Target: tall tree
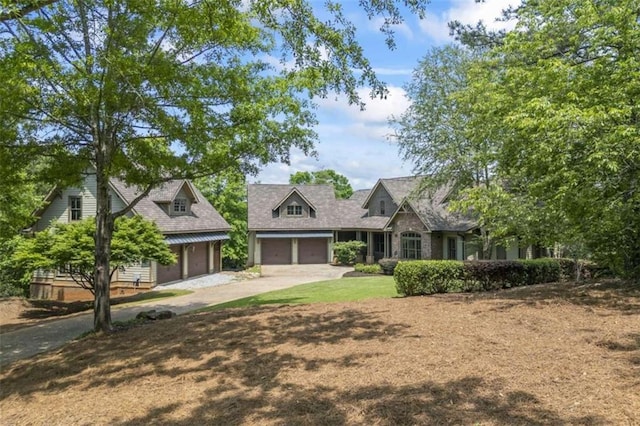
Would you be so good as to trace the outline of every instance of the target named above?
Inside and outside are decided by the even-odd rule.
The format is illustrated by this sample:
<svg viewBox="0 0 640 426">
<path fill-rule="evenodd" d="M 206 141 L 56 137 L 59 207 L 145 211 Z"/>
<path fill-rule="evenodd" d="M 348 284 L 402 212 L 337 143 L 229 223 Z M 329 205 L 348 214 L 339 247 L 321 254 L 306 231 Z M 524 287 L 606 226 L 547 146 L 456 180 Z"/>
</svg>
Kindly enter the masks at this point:
<svg viewBox="0 0 640 426">
<path fill-rule="evenodd" d="M 111 318 L 109 302 L 111 241 L 115 219 L 129 212 L 152 188 L 171 178 L 191 178 L 215 174 L 230 167 L 250 173 L 271 160 L 288 161 L 291 146 L 309 153 L 316 135 L 311 127 L 316 123 L 309 97 L 326 95 L 329 90 L 346 93 L 350 102 L 359 104 L 356 87 L 367 84 L 377 95 L 386 93 L 355 38 L 355 26 L 346 18 L 339 3 L 326 3 L 327 21 L 319 20 L 308 1 L 258 0 L 147 1 L 139 0 L 61 0 L 51 3 L 46 1 L 22 2 L 3 16 L 0 43 L 0 123 L 16 135 L 1 132 L 0 145 L 11 147 L 0 161 L 9 161 L 21 151 L 51 157 L 54 170 L 66 172 L 67 182 L 80 181 L 83 172 L 92 167 L 96 176 L 95 290 L 94 330 L 111 331 Z M 392 25 L 403 21 L 400 9 L 394 1 L 362 0 L 361 5 L 370 18 L 381 16 L 388 44 L 392 46 Z M 115 213 L 108 210 L 108 181 L 114 176 L 139 189 L 140 196 L 125 209 Z M 275 54 L 292 64 L 279 73 L 269 66 L 264 57 Z M 404 0 L 410 10 L 422 14 L 425 0 Z"/>
<path fill-rule="evenodd" d="M 528 212 L 539 222 L 550 220 L 547 230 L 562 229 L 569 238 L 586 245 L 595 258 L 619 272 L 634 276 L 640 275 L 640 122 L 640 9 L 636 0 L 586 2 L 575 0 L 563 0 L 554 2 L 525 2 L 510 14 L 517 19 L 516 28 L 505 35 L 491 51 L 489 65 L 475 73 L 465 97 L 474 107 L 473 125 L 479 132 L 498 131 L 501 144 L 497 156 L 499 176 L 526 199 L 529 205 L 539 207 Z"/>
<path fill-rule="evenodd" d="M 330 169 L 321 170 L 312 172 L 297 172 L 291 175 L 289 179 L 289 184 L 329 184 L 333 186 L 336 197 L 345 199 L 350 197 L 353 193 L 353 189 L 347 177 Z"/>
<path fill-rule="evenodd" d="M 248 251 L 247 233 L 248 229 L 248 213 L 246 180 L 243 174 L 231 172 L 227 172 L 213 177 L 206 177 L 195 180 L 195 184 L 207 199 L 231 226 L 230 239 L 224 243 L 222 248 L 223 266 L 234 268 L 242 268 L 246 266 Z"/>
<path fill-rule="evenodd" d="M 468 72 L 471 65 L 482 61 L 482 53 L 454 45 L 432 48 L 421 60 L 413 72 L 412 80 L 404 87 L 411 104 L 403 114 L 390 120 L 395 132 L 392 138 L 396 140 L 403 160 L 413 162 L 415 174 L 423 176 L 421 191 L 431 191 L 442 185 L 453 185 L 454 192 L 451 197 L 464 194 L 465 188 L 474 188 L 484 193 L 495 190 L 496 139 L 488 132 L 477 132 L 470 122 L 473 114 L 469 102 L 461 97 L 461 93 L 472 83 L 469 79 Z M 472 211 L 465 205 L 460 209 L 476 214 L 481 230 L 481 249 L 485 257 L 490 257 L 493 237 L 509 234 L 507 227 L 500 227 L 497 220 L 488 221 L 476 204 Z"/>
</svg>

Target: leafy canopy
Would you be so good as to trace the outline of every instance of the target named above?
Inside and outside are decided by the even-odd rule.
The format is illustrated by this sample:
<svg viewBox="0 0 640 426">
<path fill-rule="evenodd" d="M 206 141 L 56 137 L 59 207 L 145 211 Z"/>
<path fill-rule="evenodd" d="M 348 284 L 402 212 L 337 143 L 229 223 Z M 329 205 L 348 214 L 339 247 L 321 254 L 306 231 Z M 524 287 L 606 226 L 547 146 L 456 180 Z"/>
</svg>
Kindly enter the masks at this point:
<svg viewBox="0 0 640 426">
<path fill-rule="evenodd" d="M 297 172 L 291 175 L 289 179 L 289 184 L 329 184 L 333 186 L 336 197 L 345 199 L 350 197 L 353 193 L 353 189 L 347 177 L 330 169 L 321 170 L 312 172 Z"/>
<path fill-rule="evenodd" d="M 321 20 L 309 1 L 257 0 L 146 1 L 142 0 L 47 0 L 37 1 L 2 2 L 0 13 L 0 143 L 0 162 L 14 163 L 25 157 L 47 157 L 51 174 L 62 187 L 78 183 L 91 167 L 96 173 L 96 216 L 94 282 L 96 293 L 94 328 L 110 332 L 109 277 L 110 247 L 115 218 L 128 214 L 137 201 L 164 182 L 174 178 L 193 178 L 214 175 L 229 169 L 244 172 L 256 172 L 260 166 L 274 161 L 288 162 L 292 146 L 310 154 L 316 137 L 312 98 L 333 92 L 345 93 L 351 103 L 361 103 L 356 88 L 367 85 L 376 96 L 387 92 L 356 40 L 355 28 L 338 3 L 326 2 Z M 363 0 L 359 3 L 370 19 L 382 17 L 381 30 L 392 48 L 392 27 L 404 20 L 396 1 Z M 138 196 L 124 209 L 113 213 L 108 210 L 108 184 L 113 177 L 139 189 Z M 402 2 L 411 12 L 423 15 L 425 0 L 406 0 Z"/>
</svg>

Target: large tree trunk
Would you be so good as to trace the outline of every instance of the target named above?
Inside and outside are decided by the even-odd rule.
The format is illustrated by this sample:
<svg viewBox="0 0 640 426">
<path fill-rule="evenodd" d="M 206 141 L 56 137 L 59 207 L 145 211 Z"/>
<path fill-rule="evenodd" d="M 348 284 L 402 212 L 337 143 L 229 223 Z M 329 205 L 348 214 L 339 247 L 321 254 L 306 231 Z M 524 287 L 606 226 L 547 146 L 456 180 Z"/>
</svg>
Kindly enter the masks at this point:
<svg viewBox="0 0 640 426">
<path fill-rule="evenodd" d="M 97 164 L 96 178 L 97 184 L 97 201 L 95 247 L 95 258 L 94 283 L 95 289 L 94 312 L 94 331 L 110 332 L 112 329 L 110 305 L 110 260 L 111 242 L 113 231 L 113 218 L 108 208 L 108 176 L 105 174 L 102 166 Z"/>
<path fill-rule="evenodd" d="M 96 182 L 97 186 L 96 197 L 97 208 L 96 215 L 95 251 L 94 286 L 95 290 L 94 309 L 94 331 L 111 332 L 112 330 L 110 302 L 110 283 L 111 279 L 110 268 L 111 242 L 113 233 L 114 221 L 111 213 L 108 208 L 109 184 L 109 178 L 104 169 L 104 164 L 97 160 L 96 169 Z"/>
</svg>

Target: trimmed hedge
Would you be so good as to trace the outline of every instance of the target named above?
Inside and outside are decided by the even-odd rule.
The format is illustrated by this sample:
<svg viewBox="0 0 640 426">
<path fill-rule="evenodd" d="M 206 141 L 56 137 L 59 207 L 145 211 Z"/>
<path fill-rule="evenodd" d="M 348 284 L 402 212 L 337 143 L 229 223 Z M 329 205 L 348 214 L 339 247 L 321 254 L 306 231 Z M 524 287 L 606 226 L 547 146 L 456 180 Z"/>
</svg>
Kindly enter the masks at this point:
<svg viewBox="0 0 640 426">
<path fill-rule="evenodd" d="M 468 291 L 484 291 L 549 282 L 559 281 L 561 277 L 561 270 L 560 263 L 555 259 L 532 259 L 534 260 L 494 261 L 472 261 L 468 262 L 445 260 L 435 260 L 403 261 L 398 263 L 394 272 L 394 277 L 398 293 L 409 296 L 414 295 Z"/>
<path fill-rule="evenodd" d="M 370 274 L 380 274 L 382 273 L 382 269 L 380 265 L 378 264 L 371 264 L 369 265 L 367 264 L 358 263 L 354 265 L 354 270 L 357 272 L 365 273 Z"/>
</svg>

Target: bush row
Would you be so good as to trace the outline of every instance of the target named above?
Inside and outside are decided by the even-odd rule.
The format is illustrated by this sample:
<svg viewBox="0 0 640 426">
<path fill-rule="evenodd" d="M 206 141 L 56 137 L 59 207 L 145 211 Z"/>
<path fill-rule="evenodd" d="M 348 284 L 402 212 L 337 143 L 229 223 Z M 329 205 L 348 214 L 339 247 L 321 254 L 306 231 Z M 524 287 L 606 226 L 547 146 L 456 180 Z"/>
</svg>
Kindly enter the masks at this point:
<svg viewBox="0 0 640 426">
<path fill-rule="evenodd" d="M 448 260 L 431 260 L 405 261 L 399 262 L 395 268 L 394 275 L 398 292 L 407 296 L 440 293 L 468 291 L 483 291 L 557 281 L 561 279 L 561 270 L 560 263 L 555 259 L 532 259 L 534 260 L 494 261 L 471 261 L 467 262 Z"/>
<path fill-rule="evenodd" d="M 354 271 L 369 274 L 380 274 L 382 273 L 382 269 L 380 265 L 378 264 L 366 264 L 358 263 L 354 265 Z"/>
</svg>

